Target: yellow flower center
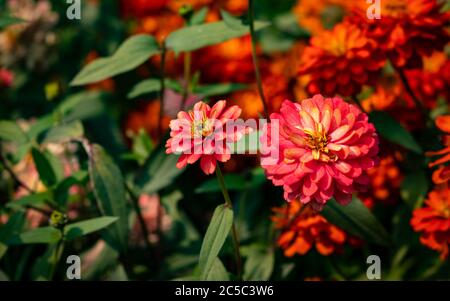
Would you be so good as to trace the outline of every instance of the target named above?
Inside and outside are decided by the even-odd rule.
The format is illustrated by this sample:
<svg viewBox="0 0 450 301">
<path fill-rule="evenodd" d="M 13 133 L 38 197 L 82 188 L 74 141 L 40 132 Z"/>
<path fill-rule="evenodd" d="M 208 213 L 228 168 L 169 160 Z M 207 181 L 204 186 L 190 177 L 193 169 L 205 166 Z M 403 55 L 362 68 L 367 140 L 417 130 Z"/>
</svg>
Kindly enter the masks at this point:
<svg viewBox="0 0 450 301">
<path fill-rule="evenodd" d="M 328 142 L 328 138 L 324 129 L 323 128 L 322 124 L 318 123 L 316 125 L 316 130 L 304 129 L 303 130 L 306 135 L 305 141 L 307 146 L 311 148 L 312 152 L 313 159 L 317 160 L 321 160 L 327 162 L 331 160 L 336 162 L 337 156 L 331 153 L 327 146 Z"/>
<path fill-rule="evenodd" d="M 213 132 L 213 122 L 209 119 L 208 119 L 203 111 L 203 115 L 201 119 L 199 120 L 194 118 L 194 114 L 191 110 L 189 113 L 191 116 L 193 120 L 191 131 L 192 138 L 193 137 L 206 137 L 210 136 Z"/>
</svg>

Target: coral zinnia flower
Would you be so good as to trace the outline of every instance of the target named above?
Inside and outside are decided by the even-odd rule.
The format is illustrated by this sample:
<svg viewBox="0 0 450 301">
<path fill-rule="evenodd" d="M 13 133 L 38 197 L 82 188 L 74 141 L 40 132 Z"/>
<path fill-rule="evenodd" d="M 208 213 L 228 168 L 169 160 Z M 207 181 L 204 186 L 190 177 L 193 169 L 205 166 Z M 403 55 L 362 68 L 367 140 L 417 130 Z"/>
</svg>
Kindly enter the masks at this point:
<svg viewBox="0 0 450 301">
<path fill-rule="evenodd" d="M 441 184 L 446 182 L 450 180 L 450 165 L 444 166 L 445 163 L 450 161 L 450 115 L 441 116 L 437 117 L 435 122 L 437 127 L 441 130 L 447 134 L 442 138 L 445 148 L 439 151 L 427 152 L 426 155 L 429 156 L 443 156 L 435 161 L 429 164 L 429 167 L 434 167 L 440 165 L 439 169 L 434 172 L 432 178 L 433 182 L 437 184 Z"/>
<path fill-rule="evenodd" d="M 322 216 L 310 208 L 302 208 L 304 205 L 297 201 L 293 201 L 287 204 L 287 207 L 273 208 L 275 214 L 272 218 L 276 228 L 282 231 L 277 241 L 278 245 L 284 250 L 284 256 L 291 257 L 297 254 L 304 255 L 315 246 L 316 250 L 322 255 L 327 256 L 341 251 L 344 244 L 347 240 L 347 236 L 345 232 L 339 228 L 331 224 Z"/>
<path fill-rule="evenodd" d="M 333 30 L 323 32 L 322 34 L 311 39 L 311 46 L 307 47 L 304 52 L 302 58 L 302 63 L 299 70 L 299 74 L 304 75 L 308 74 L 311 76 L 307 88 L 308 92 L 313 95 L 322 92 L 329 96 L 340 94 L 344 96 L 352 96 L 360 92 L 362 85 L 373 83 L 378 73 L 385 63 L 385 59 L 382 53 L 377 47 L 374 41 L 365 37 L 362 31 L 355 25 L 347 23 L 342 23 L 335 26 Z"/>
<path fill-rule="evenodd" d="M 207 174 L 211 174 L 215 171 L 216 165 L 216 161 L 225 162 L 229 160 L 231 156 L 231 152 L 228 143 L 237 141 L 252 130 L 242 124 L 237 124 L 233 122 L 240 117 L 241 109 L 237 106 L 232 106 L 225 110 L 226 101 L 222 100 L 217 102 L 212 108 L 204 102 L 197 102 L 194 106 L 193 110 L 188 112 L 180 111 L 175 120 L 170 121 L 171 137 L 166 144 L 166 154 L 174 153 L 181 154 L 176 166 L 182 168 L 189 164 L 194 164 L 199 158 L 201 169 Z"/>
<path fill-rule="evenodd" d="M 447 258 L 449 254 L 450 234 L 450 189 L 447 187 L 442 187 L 429 193 L 429 197 L 426 203 L 427 207 L 421 208 L 414 210 L 412 219 L 411 220 L 411 225 L 416 232 L 422 232 L 420 239 L 421 243 L 430 248 L 437 251 L 441 254 L 441 259 L 443 260 Z"/>
<path fill-rule="evenodd" d="M 365 171 L 374 166 L 377 160 L 378 146 L 378 137 L 372 124 L 368 122 L 368 116 L 360 111 L 356 106 L 346 103 L 340 98 L 325 98 L 320 95 L 316 95 L 312 98 L 303 100 L 300 104 L 295 104 L 287 100 L 283 102 L 280 113 L 274 113 L 270 115 L 271 123 L 266 126 L 265 131 L 261 138 L 262 146 L 261 165 L 265 169 L 267 177 L 277 186 L 283 186 L 284 196 L 287 201 L 298 199 L 305 204 L 310 203 L 315 209 L 320 210 L 333 195 L 340 204 L 350 203 L 352 194 L 356 190 L 363 190 L 370 181 Z M 274 158 L 272 153 L 268 153 L 278 144 L 279 156 Z M 272 127 L 279 132 L 274 136 Z"/>
<path fill-rule="evenodd" d="M 420 67 L 421 63 L 420 56 L 429 56 L 435 50 L 441 51 L 450 38 L 445 28 L 448 25 L 449 13 L 440 12 L 442 4 L 435 0 L 390 0 L 388 1 L 381 1 L 381 19 L 368 19 L 366 15 L 366 11 L 361 10 L 359 14 L 349 19 L 353 23 L 363 28 L 366 35 L 376 40 L 378 44 L 388 55 L 395 66 L 408 68 L 413 67 Z"/>
</svg>

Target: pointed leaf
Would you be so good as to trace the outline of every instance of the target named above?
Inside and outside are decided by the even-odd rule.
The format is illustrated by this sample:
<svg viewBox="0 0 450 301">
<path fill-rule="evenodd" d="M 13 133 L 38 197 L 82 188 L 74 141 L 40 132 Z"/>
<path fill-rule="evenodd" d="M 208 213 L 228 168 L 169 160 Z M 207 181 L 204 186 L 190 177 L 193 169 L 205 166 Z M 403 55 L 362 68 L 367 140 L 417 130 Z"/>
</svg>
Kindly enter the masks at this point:
<svg viewBox="0 0 450 301">
<path fill-rule="evenodd" d="M 64 234 L 67 240 L 71 240 L 91 233 L 102 229 L 107 227 L 119 219 L 116 217 L 104 217 L 96 218 L 70 224 L 64 227 Z"/>
<path fill-rule="evenodd" d="M 388 234 L 385 229 L 376 218 L 360 200 L 354 197 L 350 204 L 344 206 L 339 204 L 334 200 L 330 200 L 322 211 L 323 216 L 331 223 L 360 238 L 373 243 L 386 246 L 390 244 L 390 239 Z"/>
<path fill-rule="evenodd" d="M 75 121 L 70 123 L 57 126 L 52 128 L 46 133 L 45 137 L 42 142 L 43 144 L 52 143 L 62 143 L 70 141 L 70 140 L 82 137 L 84 133 L 83 125 L 79 121 Z"/>
<path fill-rule="evenodd" d="M 224 243 L 227 238 L 233 223 L 233 211 L 224 205 L 220 205 L 215 210 L 209 226 L 205 235 L 200 252 L 199 263 L 200 274 L 202 279 L 206 279 L 214 265 L 214 262 L 218 255 Z"/>
<path fill-rule="evenodd" d="M 62 238 L 61 231 L 53 227 L 43 227 L 21 233 L 12 237 L 8 242 L 9 245 L 28 244 L 37 244 L 41 243 L 48 244 L 52 244 L 58 242 Z"/>
<path fill-rule="evenodd" d="M 115 248 L 123 251 L 127 245 L 128 223 L 128 214 L 126 206 L 126 199 L 123 176 L 120 170 L 109 155 L 107 154 L 101 146 L 94 144 L 88 148 L 89 160 L 89 173 L 98 206 L 103 215 L 108 216 L 115 216 L 120 219 L 108 230 L 110 241 Z"/>
<path fill-rule="evenodd" d="M 423 152 L 420 146 L 413 137 L 398 121 L 393 118 L 388 114 L 384 112 L 379 111 L 375 111 L 370 114 L 370 120 L 375 126 L 379 134 L 387 140 L 400 145 L 416 153 L 420 154 Z"/>
<path fill-rule="evenodd" d="M 193 51 L 204 47 L 221 43 L 231 39 L 243 36 L 249 33 L 249 27 L 241 22 L 240 26 L 236 26 L 230 27 L 223 21 L 185 27 L 173 32 L 167 37 L 166 42 L 167 47 L 177 53 L 185 51 Z M 256 21 L 255 24 L 255 30 L 261 29 L 269 25 L 268 23 Z"/>
<path fill-rule="evenodd" d="M 71 83 L 72 86 L 76 86 L 83 85 L 100 81 L 134 69 L 142 64 L 152 56 L 160 52 L 158 42 L 151 36 L 143 34 L 139 34 L 128 38 L 119 48 L 113 56 L 97 59 L 83 68 L 77 75 Z"/>
</svg>

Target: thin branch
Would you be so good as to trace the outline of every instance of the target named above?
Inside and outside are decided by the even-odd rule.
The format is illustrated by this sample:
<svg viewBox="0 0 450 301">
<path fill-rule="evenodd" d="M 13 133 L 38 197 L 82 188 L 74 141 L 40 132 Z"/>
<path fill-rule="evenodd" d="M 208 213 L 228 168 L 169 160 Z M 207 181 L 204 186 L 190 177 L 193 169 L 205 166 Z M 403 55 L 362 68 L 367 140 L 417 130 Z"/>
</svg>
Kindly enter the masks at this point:
<svg viewBox="0 0 450 301">
<path fill-rule="evenodd" d="M 258 90 L 263 106 L 265 118 L 269 117 L 266 99 L 264 93 L 261 76 L 259 69 L 258 59 L 256 49 L 256 36 L 254 26 L 254 0 L 249 0 L 248 11 L 251 40 L 252 52 L 253 64 L 254 66 L 257 85 Z"/>
</svg>

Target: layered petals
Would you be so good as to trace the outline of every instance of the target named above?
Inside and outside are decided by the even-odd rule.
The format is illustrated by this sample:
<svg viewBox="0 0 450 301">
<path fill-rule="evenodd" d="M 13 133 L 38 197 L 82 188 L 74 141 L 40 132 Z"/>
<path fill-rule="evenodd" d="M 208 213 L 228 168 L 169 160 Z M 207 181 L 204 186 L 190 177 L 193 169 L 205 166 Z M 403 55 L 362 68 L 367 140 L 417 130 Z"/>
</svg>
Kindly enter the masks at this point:
<svg viewBox="0 0 450 301">
<path fill-rule="evenodd" d="M 378 161 L 378 138 L 373 125 L 368 122 L 368 117 L 356 107 L 345 102 L 340 98 L 325 98 L 320 95 L 316 95 L 312 98 L 303 100 L 300 104 L 295 104 L 287 100 L 283 103 L 279 114 L 274 112 L 271 116 L 271 122 L 265 129 L 261 138 L 262 147 L 261 164 L 266 172 L 266 176 L 277 186 L 283 186 L 285 199 L 289 201 L 297 199 L 306 204 L 311 204 L 315 209 L 320 210 L 332 196 L 342 204 L 349 203 L 353 192 L 362 190 L 370 183 L 367 174 L 367 170 L 375 166 Z M 275 124 L 279 127 L 274 130 Z M 273 147 L 278 144 L 278 148 Z"/>
</svg>

